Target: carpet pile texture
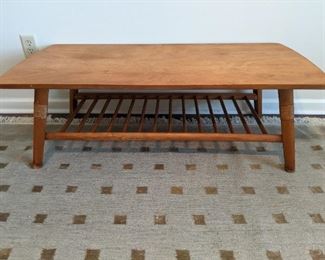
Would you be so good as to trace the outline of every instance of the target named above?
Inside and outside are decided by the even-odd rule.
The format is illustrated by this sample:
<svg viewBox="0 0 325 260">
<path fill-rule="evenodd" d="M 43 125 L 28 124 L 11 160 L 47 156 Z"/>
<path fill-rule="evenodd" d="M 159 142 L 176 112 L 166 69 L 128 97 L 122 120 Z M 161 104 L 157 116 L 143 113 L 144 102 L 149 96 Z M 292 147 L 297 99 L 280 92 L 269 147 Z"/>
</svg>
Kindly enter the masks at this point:
<svg viewBox="0 0 325 260">
<path fill-rule="evenodd" d="M 59 141 L 46 143 L 45 166 L 37 171 L 29 167 L 32 156 L 32 125 L 0 124 L 0 259 L 43 259 L 80 259 L 93 260 L 100 259 L 163 260 L 167 259 L 188 260 L 217 259 L 226 260 L 239 259 L 294 260 L 305 259 L 318 260 L 325 259 L 325 120 L 319 120 L 317 124 L 296 124 L 296 148 L 297 170 L 293 173 L 283 172 L 282 145 L 269 143 L 163 142 L 79 142 Z M 274 130 L 280 125 L 273 125 Z"/>
</svg>

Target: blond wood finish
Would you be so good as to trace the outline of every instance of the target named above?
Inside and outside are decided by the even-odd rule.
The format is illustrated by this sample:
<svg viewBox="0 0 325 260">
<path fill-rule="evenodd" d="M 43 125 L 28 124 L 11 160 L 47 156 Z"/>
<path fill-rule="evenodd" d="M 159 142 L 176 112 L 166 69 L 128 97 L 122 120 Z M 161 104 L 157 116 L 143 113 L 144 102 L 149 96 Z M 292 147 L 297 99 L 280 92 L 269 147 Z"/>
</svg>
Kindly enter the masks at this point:
<svg viewBox="0 0 325 260">
<path fill-rule="evenodd" d="M 45 131 L 47 114 L 48 104 L 48 95 L 49 89 L 35 89 L 34 98 L 34 115 L 33 138 L 33 162 L 32 164 L 33 168 L 38 168 L 42 167 L 43 161 L 44 148 L 45 136 Z"/>
<path fill-rule="evenodd" d="M 214 89 L 218 88 L 223 89 L 227 88 L 240 89 L 260 89 L 325 88 L 325 76 L 323 72 L 308 60 L 294 51 L 280 44 L 266 43 L 264 44 L 156 44 L 109 45 L 105 44 L 91 45 L 83 44 L 53 45 L 33 55 L 16 66 L 0 78 L 0 88 L 50 88 L 75 89 L 88 88 L 145 89 Z"/>
<path fill-rule="evenodd" d="M 53 45 L 31 56 L 0 77 L 0 88 L 18 88 L 35 89 L 34 114 L 33 167 L 42 167 L 44 144 L 44 139 L 83 140 L 163 140 L 242 141 L 257 141 L 282 142 L 285 160 L 285 169 L 293 172 L 295 168 L 295 155 L 293 109 L 293 89 L 325 89 L 325 74 L 307 59 L 294 51 L 280 44 L 266 43 L 262 44 L 181 44 L 91 45 L 87 44 Z M 251 96 L 236 94 L 230 97 L 225 94 L 209 97 L 219 100 L 225 115 L 230 133 L 218 133 L 210 101 L 206 93 L 186 94 L 186 95 L 174 93 L 159 97 L 155 94 L 138 94 L 132 98 L 136 98 L 141 95 L 145 98 L 138 132 L 128 132 L 128 125 L 132 111 L 134 99 L 129 108 L 127 118 L 123 126 L 123 132 L 111 132 L 123 100 L 121 96 L 112 118 L 107 127 L 107 132 L 96 132 L 109 103 L 108 99 L 115 97 L 93 94 L 94 101 L 81 122 L 77 131 L 82 131 L 83 127 L 98 99 L 106 98 L 106 101 L 99 116 L 90 132 L 66 132 L 69 126 L 89 95 L 78 93 L 78 89 L 91 89 L 108 89 L 147 90 L 156 89 L 166 91 L 198 89 L 253 89 Z M 48 98 L 48 89 L 70 89 L 70 116 L 60 132 L 45 133 Z M 277 89 L 279 93 L 282 135 L 268 134 L 258 117 L 262 114 L 261 99 L 262 89 Z M 237 104 L 236 99 L 245 99 L 263 134 L 251 134 L 246 121 Z M 206 99 L 213 122 L 214 133 L 203 132 L 197 98 Z M 198 133 L 187 133 L 186 125 L 185 100 L 193 98 L 198 124 Z M 232 99 L 247 134 L 235 133 L 223 99 Z M 172 119 L 172 101 L 178 98 L 182 99 L 183 132 L 173 132 Z M 159 100 L 169 98 L 169 115 L 168 132 L 158 132 Z M 146 103 L 150 99 L 156 99 L 156 104 L 152 132 L 142 132 L 145 117 Z M 255 100 L 253 109 L 249 100 Z"/>
<path fill-rule="evenodd" d="M 293 94 L 293 90 L 278 90 L 279 98 L 279 103 L 281 123 L 282 138 L 284 155 L 285 169 L 286 171 L 291 172 L 295 171 L 295 141 L 294 118 Z"/>
<path fill-rule="evenodd" d="M 161 133 L 153 132 L 95 132 L 97 133 L 89 132 L 78 133 L 74 132 L 47 132 L 46 135 L 46 139 L 53 140 L 101 140 L 121 141 L 134 140 L 169 141 L 234 141 L 257 142 L 281 142 L 281 135 L 275 135 L 267 134 L 269 135 L 255 134 L 238 134 L 218 133 L 179 133 L 175 132 L 171 133 L 167 132 L 159 132 Z"/>
</svg>

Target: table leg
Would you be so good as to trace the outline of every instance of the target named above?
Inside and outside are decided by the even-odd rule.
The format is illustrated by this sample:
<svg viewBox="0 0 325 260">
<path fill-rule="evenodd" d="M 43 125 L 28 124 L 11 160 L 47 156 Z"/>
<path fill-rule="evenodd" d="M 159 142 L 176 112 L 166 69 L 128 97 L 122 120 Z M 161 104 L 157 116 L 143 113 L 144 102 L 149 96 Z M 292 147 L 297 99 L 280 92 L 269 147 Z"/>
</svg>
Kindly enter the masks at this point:
<svg viewBox="0 0 325 260">
<path fill-rule="evenodd" d="M 295 141 L 294 118 L 294 113 L 293 94 L 293 90 L 292 89 L 288 90 L 278 90 L 279 96 L 279 103 L 281 123 L 282 139 L 284 156 L 285 168 L 286 172 L 291 172 L 295 171 Z"/>
<path fill-rule="evenodd" d="M 72 89 L 70 90 L 69 91 L 69 101 L 70 99 L 69 103 L 70 102 L 69 106 L 70 110 L 70 114 L 73 113 L 73 112 L 76 108 L 78 104 L 78 102 L 76 98 L 75 97 L 76 94 L 78 94 L 78 89 Z"/>
<path fill-rule="evenodd" d="M 48 97 L 49 89 L 35 89 L 34 98 L 34 118 L 33 141 L 33 168 L 38 168 L 42 167 L 43 159 L 44 148 L 45 138 L 45 131 L 47 114 L 48 106 Z"/>
<path fill-rule="evenodd" d="M 257 95 L 257 100 L 254 100 L 254 107 L 256 112 L 261 119 L 262 115 L 262 90 L 260 89 L 258 89 L 253 90 L 253 93 Z"/>
</svg>

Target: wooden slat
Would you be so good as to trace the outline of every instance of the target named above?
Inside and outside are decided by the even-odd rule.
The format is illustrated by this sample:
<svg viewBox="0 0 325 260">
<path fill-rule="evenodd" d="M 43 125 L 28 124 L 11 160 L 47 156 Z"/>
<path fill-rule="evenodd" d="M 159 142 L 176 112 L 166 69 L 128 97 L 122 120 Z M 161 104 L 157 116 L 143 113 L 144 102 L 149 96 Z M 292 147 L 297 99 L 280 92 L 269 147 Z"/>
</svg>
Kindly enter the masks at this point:
<svg viewBox="0 0 325 260">
<path fill-rule="evenodd" d="M 182 96 L 182 114 L 183 128 L 183 132 L 187 132 L 186 121 L 186 110 L 184 96 Z"/>
<path fill-rule="evenodd" d="M 247 123 L 243 115 L 237 102 L 235 98 L 233 96 L 232 100 L 235 107 L 242 123 L 245 129 L 245 130 L 247 133 L 251 133 L 251 132 Z"/>
<path fill-rule="evenodd" d="M 171 132 L 172 130 L 172 97 L 170 97 L 169 100 L 169 110 L 168 125 L 168 132 Z"/>
<path fill-rule="evenodd" d="M 96 120 L 91 130 L 93 132 L 95 132 L 101 121 L 108 106 L 111 100 L 109 97 L 105 102 L 100 113 L 96 119 Z"/>
<path fill-rule="evenodd" d="M 248 98 L 246 98 L 246 103 L 248 106 L 256 121 L 260 129 L 263 134 L 267 134 L 268 133 L 266 129 L 261 121 L 259 116 L 254 108 L 250 102 Z"/>
<path fill-rule="evenodd" d="M 146 108 L 147 104 L 147 100 L 149 99 L 145 98 L 144 101 L 141 114 L 140 124 L 138 130 L 138 132 L 141 132 L 143 130 L 145 115 Z"/>
<path fill-rule="evenodd" d="M 109 124 L 108 127 L 107 132 L 108 130 L 108 132 L 112 130 L 113 125 L 116 118 L 121 105 L 123 101 L 123 98 L 120 98 L 115 110 L 115 111 Z"/>
<path fill-rule="evenodd" d="M 232 125 L 231 120 L 228 113 L 222 97 L 220 96 L 219 95 L 219 100 L 223 111 L 225 116 L 226 120 L 230 133 L 234 133 L 234 130 Z"/>
<path fill-rule="evenodd" d="M 90 114 L 94 108 L 97 103 L 98 99 L 95 98 L 92 102 L 83 118 L 80 123 L 77 129 L 77 132 L 80 132 L 83 128 L 86 122 L 89 117 Z"/>
<path fill-rule="evenodd" d="M 282 142 L 282 135 L 246 134 L 240 134 L 218 133 L 168 133 L 164 132 L 160 133 L 154 132 L 98 132 L 95 133 L 91 132 L 78 133 L 66 132 L 47 132 L 46 135 L 46 139 L 51 140 L 89 140 L 87 141 L 96 140 L 114 140 L 118 141 L 137 140 L 164 141 L 231 141 L 258 142 Z"/>
<path fill-rule="evenodd" d="M 201 121 L 200 113 L 199 112 L 198 101 L 196 96 L 194 96 L 194 100 L 195 104 L 196 115 L 198 127 L 199 132 L 202 132 Z"/>
<path fill-rule="evenodd" d="M 86 100 L 86 98 L 83 98 L 79 103 L 77 107 L 73 112 L 72 114 L 71 112 L 67 120 L 63 126 L 60 131 L 63 132 L 67 130 L 71 123 L 78 113 L 84 104 Z"/>
<path fill-rule="evenodd" d="M 215 117 L 211 103 L 209 96 L 206 96 L 206 100 L 208 105 L 209 110 L 211 119 L 212 121 L 213 127 L 215 132 L 217 132 L 217 127 Z"/>
<path fill-rule="evenodd" d="M 159 97 L 160 96 L 156 97 L 156 101 L 155 114 L 153 125 L 153 132 L 156 132 L 157 130 L 157 123 L 159 112 L 159 105 L 160 101 Z"/>
<path fill-rule="evenodd" d="M 123 127 L 123 132 L 127 131 L 128 125 L 128 123 L 130 119 L 133 107 L 135 102 L 135 98 L 133 97 L 130 104 L 126 119 L 125 120 Z"/>
</svg>

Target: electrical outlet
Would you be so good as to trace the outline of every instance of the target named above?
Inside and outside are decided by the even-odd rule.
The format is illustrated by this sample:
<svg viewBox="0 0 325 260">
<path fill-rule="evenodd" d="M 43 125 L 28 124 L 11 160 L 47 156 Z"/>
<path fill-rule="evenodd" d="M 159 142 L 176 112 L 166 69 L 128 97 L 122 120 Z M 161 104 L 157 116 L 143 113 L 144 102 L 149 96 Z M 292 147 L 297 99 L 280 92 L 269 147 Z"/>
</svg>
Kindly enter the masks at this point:
<svg viewBox="0 0 325 260">
<path fill-rule="evenodd" d="M 34 35 L 20 35 L 20 38 L 23 50 L 26 58 L 27 58 L 34 53 L 38 51 L 36 44 L 35 38 Z"/>
</svg>

